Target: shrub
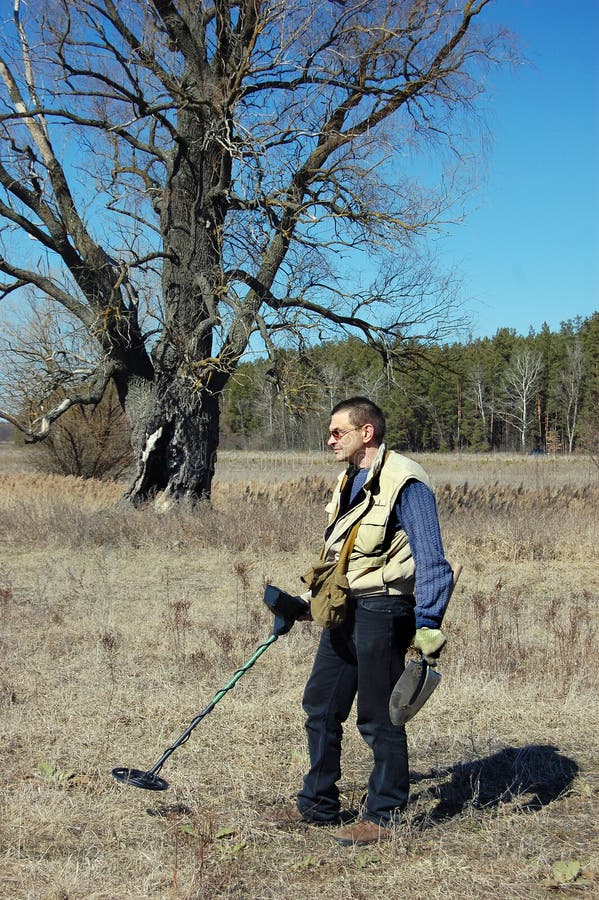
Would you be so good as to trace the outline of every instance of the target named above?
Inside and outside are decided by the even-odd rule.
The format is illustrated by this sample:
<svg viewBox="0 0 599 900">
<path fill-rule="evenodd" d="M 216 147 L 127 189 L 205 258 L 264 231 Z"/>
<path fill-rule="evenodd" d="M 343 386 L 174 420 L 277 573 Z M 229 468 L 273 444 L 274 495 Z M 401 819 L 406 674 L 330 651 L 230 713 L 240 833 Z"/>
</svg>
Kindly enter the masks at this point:
<svg viewBox="0 0 599 900">
<path fill-rule="evenodd" d="M 132 464 L 132 454 L 129 428 L 114 388 L 111 384 L 100 402 L 94 406 L 72 407 L 54 424 L 47 438 L 35 448 L 34 466 L 38 471 L 50 474 L 72 475 L 78 477 L 117 480 Z"/>
</svg>

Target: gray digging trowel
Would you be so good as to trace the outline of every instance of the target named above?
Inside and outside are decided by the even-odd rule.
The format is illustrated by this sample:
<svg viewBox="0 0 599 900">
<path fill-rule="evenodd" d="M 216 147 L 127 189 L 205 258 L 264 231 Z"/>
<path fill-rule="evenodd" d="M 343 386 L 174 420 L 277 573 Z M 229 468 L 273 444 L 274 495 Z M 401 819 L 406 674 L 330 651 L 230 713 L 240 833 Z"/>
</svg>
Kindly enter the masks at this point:
<svg viewBox="0 0 599 900">
<path fill-rule="evenodd" d="M 405 724 L 419 711 L 439 684 L 441 680 L 441 674 L 425 662 L 422 657 L 418 660 L 413 659 L 408 662 L 404 671 L 398 680 L 391 694 L 389 704 L 389 715 L 393 725 L 398 726 Z M 452 593 L 462 570 L 462 565 L 456 565 L 453 570 L 453 580 Z"/>
<path fill-rule="evenodd" d="M 403 673 L 397 682 L 392 692 L 389 703 L 389 713 L 392 724 L 396 726 L 405 724 L 418 712 L 431 695 L 441 680 L 441 674 L 431 667 L 422 658 L 419 660 L 413 659 L 409 661 Z"/>
</svg>

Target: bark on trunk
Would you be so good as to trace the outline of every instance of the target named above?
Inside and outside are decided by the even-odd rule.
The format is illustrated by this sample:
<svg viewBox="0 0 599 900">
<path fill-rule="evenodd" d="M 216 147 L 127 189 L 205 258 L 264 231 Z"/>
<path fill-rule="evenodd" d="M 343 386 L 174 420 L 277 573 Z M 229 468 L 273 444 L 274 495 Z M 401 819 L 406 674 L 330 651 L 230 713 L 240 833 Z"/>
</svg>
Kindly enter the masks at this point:
<svg viewBox="0 0 599 900">
<path fill-rule="evenodd" d="M 162 506 L 185 500 L 193 502 L 209 498 L 215 468 L 219 434 L 219 405 L 218 396 L 206 389 L 198 391 L 186 382 L 164 378 L 155 386 L 152 410 L 145 424 L 145 439 L 140 449 L 135 477 L 124 498 L 136 505 L 153 499 Z"/>
<path fill-rule="evenodd" d="M 125 497 L 136 505 L 154 497 L 164 503 L 185 500 L 195 501 L 209 497 L 215 466 L 219 435 L 219 395 L 230 373 L 212 356 L 213 331 L 218 322 L 218 303 L 223 291 L 221 236 L 225 208 L 223 198 L 230 179 L 230 160 L 226 150 L 226 116 L 212 101 L 217 86 L 196 80 L 197 93 L 207 100 L 193 109 L 181 109 L 178 115 L 178 131 L 184 138 L 173 152 L 161 205 L 161 229 L 164 236 L 164 261 L 162 279 L 165 316 L 164 332 L 152 353 L 154 370 L 153 379 L 148 385 L 151 402 L 141 411 L 142 425 L 138 430 L 137 473 Z M 185 77 L 191 84 L 194 79 L 193 67 L 188 66 Z"/>
</svg>

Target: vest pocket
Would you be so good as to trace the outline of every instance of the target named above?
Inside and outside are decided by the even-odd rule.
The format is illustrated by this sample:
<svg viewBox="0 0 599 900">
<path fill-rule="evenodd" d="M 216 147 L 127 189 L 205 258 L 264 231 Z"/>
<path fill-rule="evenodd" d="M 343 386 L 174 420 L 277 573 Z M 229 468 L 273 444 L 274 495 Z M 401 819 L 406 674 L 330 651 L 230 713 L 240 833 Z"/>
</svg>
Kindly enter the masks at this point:
<svg viewBox="0 0 599 900">
<path fill-rule="evenodd" d="M 361 521 L 354 548 L 354 552 L 364 556 L 379 555 L 384 545 L 384 541 L 387 527 L 387 523 L 389 512 L 387 505 L 375 502 L 366 514 Z"/>
<path fill-rule="evenodd" d="M 386 586 L 383 577 L 383 566 L 365 568 L 363 564 L 353 569 L 349 567 L 347 575 L 351 591 L 357 594 L 365 594 L 370 592 L 374 594 L 381 593 L 386 591 Z"/>
</svg>

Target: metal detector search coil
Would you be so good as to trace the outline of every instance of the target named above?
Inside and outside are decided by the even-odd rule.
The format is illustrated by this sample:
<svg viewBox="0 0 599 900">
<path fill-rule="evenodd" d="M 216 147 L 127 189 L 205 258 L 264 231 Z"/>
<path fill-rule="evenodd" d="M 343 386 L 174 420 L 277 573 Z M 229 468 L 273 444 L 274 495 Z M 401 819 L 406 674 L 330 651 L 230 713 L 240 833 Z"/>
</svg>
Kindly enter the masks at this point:
<svg viewBox="0 0 599 900">
<path fill-rule="evenodd" d="M 133 769 L 122 767 L 117 767 L 112 770 L 113 777 L 121 783 L 142 788 L 147 790 L 158 791 L 166 790 L 169 786 L 167 781 L 158 777 L 150 772 L 137 769 Z"/>
</svg>

